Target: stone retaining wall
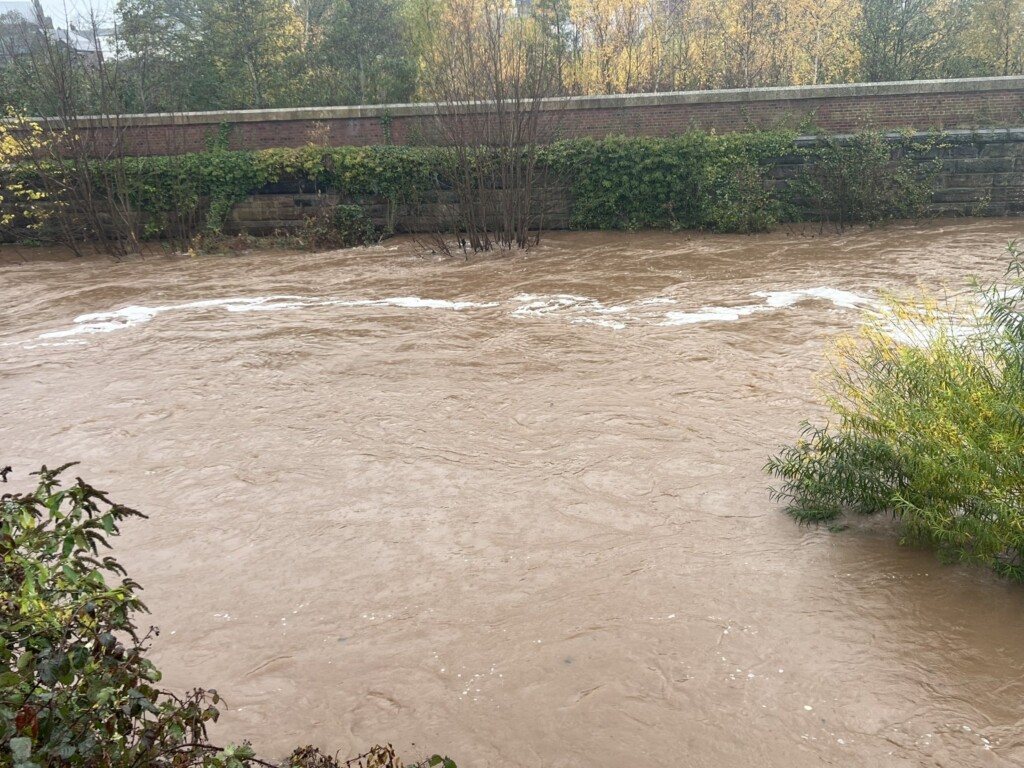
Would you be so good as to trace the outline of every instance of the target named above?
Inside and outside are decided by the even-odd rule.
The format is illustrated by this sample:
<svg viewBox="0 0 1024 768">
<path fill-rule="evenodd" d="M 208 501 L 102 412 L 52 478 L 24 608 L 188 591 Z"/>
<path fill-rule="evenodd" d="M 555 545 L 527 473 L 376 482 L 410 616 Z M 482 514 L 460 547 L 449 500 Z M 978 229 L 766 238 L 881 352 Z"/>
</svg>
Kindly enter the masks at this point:
<svg viewBox="0 0 1024 768">
<path fill-rule="evenodd" d="M 938 148 L 917 157 L 922 161 L 938 159 L 940 164 L 933 181 L 935 191 L 930 211 L 937 216 L 999 216 L 1024 214 L 1024 128 L 949 131 L 941 135 Z M 331 205 L 341 202 L 359 204 L 382 229 L 391 223 L 398 232 L 424 232 L 446 227 L 452 219 L 454 198 L 448 193 L 439 193 L 415 207 L 403 206 L 394 211 L 386 198 L 341 199 L 335 195 L 314 193 L 297 185 L 290 189 L 287 184 L 278 184 L 265 193 L 252 195 L 233 209 L 227 221 L 227 231 L 263 234 L 296 228 L 319 205 Z M 550 185 L 541 192 L 538 209 L 544 211 L 543 226 L 548 229 L 569 228 L 572 203 L 569 189 Z M 781 187 L 806 167 L 807 160 L 797 153 L 779 159 L 770 174 Z M 892 134 L 892 140 L 924 143 L 937 138 L 932 132 L 908 135 Z M 796 139 L 797 147 L 808 147 L 819 141 L 817 137 L 807 136 Z M 835 136 L 841 143 L 849 136 Z"/>
</svg>

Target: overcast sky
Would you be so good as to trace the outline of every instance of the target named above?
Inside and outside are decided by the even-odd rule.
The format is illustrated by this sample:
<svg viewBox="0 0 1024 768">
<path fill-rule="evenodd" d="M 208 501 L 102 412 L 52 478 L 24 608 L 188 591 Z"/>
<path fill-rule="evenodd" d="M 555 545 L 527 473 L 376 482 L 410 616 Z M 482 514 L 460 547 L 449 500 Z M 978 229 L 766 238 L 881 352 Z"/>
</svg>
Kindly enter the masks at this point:
<svg viewBox="0 0 1024 768">
<path fill-rule="evenodd" d="M 41 0 L 42 5 L 47 14 L 51 17 L 55 25 L 59 27 L 64 26 L 65 10 L 70 18 L 75 21 L 76 17 L 88 17 L 90 8 L 94 9 L 98 18 L 102 21 L 112 20 L 116 0 Z"/>
</svg>

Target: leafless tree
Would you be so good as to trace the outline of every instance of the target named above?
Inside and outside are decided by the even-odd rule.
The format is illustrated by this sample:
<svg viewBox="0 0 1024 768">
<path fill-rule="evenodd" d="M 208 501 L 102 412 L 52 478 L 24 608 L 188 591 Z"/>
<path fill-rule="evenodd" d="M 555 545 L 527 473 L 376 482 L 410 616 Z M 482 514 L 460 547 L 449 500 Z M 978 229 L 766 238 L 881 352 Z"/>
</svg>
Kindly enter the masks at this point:
<svg viewBox="0 0 1024 768">
<path fill-rule="evenodd" d="M 450 0 L 446 14 L 434 19 L 423 46 L 425 90 L 436 104 L 438 141 L 450 148 L 450 164 L 442 186 L 450 184 L 453 206 L 449 229 L 463 249 L 481 251 L 530 247 L 538 241 L 543 224 L 543 199 L 547 173 L 539 158 L 540 147 L 554 138 L 558 123 L 558 111 L 546 98 L 559 92 L 559 50 L 542 21 L 525 7 L 491 0 Z"/>
</svg>

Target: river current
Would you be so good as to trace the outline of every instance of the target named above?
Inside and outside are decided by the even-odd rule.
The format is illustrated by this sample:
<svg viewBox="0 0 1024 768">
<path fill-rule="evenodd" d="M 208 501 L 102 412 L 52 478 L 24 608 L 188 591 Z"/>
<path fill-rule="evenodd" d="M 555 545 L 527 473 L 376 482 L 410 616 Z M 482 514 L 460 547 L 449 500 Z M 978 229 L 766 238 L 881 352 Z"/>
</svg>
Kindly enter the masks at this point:
<svg viewBox="0 0 1024 768">
<path fill-rule="evenodd" d="M 31 469 L 78 459 L 80 475 L 151 517 L 126 524 L 115 553 L 139 582 L 160 632 L 151 652 L 171 688 L 216 687 L 229 704 L 212 735 L 218 741 L 249 739 L 271 759 L 309 742 L 346 756 L 388 740 L 407 758 L 445 751 L 464 768 L 508 766 L 845 766 L 1010 766 L 1024 764 L 1024 591 L 978 569 L 940 564 L 931 553 L 900 547 L 890 522 L 857 523 L 842 533 L 797 526 L 768 498 L 767 455 L 796 437 L 801 419 L 824 417 L 812 383 L 830 336 L 856 331 L 860 314 L 888 291 L 961 291 L 968 275 L 995 279 L 1006 265 L 1005 244 L 1024 232 L 1021 221 L 964 220 L 843 233 L 783 232 L 754 238 L 679 234 L 553 234 L 525 255 L 439 259 L 411 241 L 316 255 L 267 253 L 195 258 L 154 254 L 127 262 L 45 257 L 31 250 L 0 253 L 0 464 L 13 464 L 19 489 Z"/>
</svg>

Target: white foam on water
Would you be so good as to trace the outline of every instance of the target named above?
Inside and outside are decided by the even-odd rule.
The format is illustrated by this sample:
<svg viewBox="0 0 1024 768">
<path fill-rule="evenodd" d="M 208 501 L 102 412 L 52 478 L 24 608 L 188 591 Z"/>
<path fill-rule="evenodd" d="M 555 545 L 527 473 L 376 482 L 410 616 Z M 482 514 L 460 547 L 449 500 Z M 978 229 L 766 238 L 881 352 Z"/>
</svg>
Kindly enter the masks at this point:
<svg viewBox="0 0 1024 768">
<path fill-rule="evenodd" d="M 709 322 L 733 321 L 758 313 L 791 307 L 801 302 L 809 300 L 822 300 L 830 302 L 836 307 L 850 309 L 861 309 L 875 303 L 852 292 L 826 287 L 816 287 L 783 291 L 757 291 L 750 295 L 766 300 L 763 305 L 744 305 L 736 307 L 703 307 L 698 312 L 665 312 L 662 326 L 685 325 Z"/>
<path fill-rule="evenodd" d="M 769 307 L 776 308 L 790 307 L 801 301 L 811 299 L 818 299 L 828 301 L 837 307 L 852 309 L 859 309 L 874 302 L 851 292 L 827 287 L 816 287 L 814 288 L 793 290 L 789 291 L 757 291 L 750 295 L 766 298 L 766 303 Z"/>
<path fill-rule="evenodd" d="M 520 303 L 520 307 L 513 311 L 513 315 L 544 315 L 584 305 L 603 307 L 600 303 L 593 299 L 586 297 L 569 294 L 554 294 L 550 295 L 532 294 L 520 294 L 512 300 Z"/>
<path fill-rule="evenodd" d="M 86 345 L 87 342 L 80 340 L 71 340 L 73 341 L 53 342 L 46 342 L 35 344 L 24 345 L 24 349 L 48 348 L 52 347 L 75 346 Z"/>
<path fill-rule="evenodd" d="M 699 312 L 668 312 L 664 314 L 664 321 L 659 324 L 665 326 L 696 324 L 699 323 L 721 321 L 736 321 L 741 317 L 745 317 L 758 312 L 767 311 L 767 307 L 759 305 L 747 305 L 732 308 L 720 307 L 703 307 Z"/>
<path fill-rule="evenodd" d="M 339 301 L 330 303 L 342 306 L 391 306 L 405 308 L 448 309 L 458 311 L 467 309 L 490 308 L 500 306 L 495 302 L 480 302 L 454 301 L 431 299 L 425 299 L 417 297 L 399 297 L 377 300 L 351 301 Z"/>
<path fill-rule="evenodd" d="M 899 345 L 917 347 L 925 347 L 943 338 L 953 339 L 963 341 L 979 333 L 979 319 L 966 315 L 932 318 L 927 310 L 920 310 L 920 320 L 915 320 L 912 314 L 901 317 L 885 308 L 881 311 L 872 311 L 873 325 Z"/>
<path fill-rule="evenodd" d="M 490 302 L 486 303 L 429 299 L 413 296 L 360 300 L 342 300 L 292 295 L 265 296 L 212 299 L 152 307 L 132 305 L 108 312 L 88 313 L 75 317 L 71 328 L 39 334 L 35 340 L 59 339 L 86 334 L 108 333 L 124 329 L 148 322 L 160 315 L 172 312 L 216 308 L 223 308 L 231 312 L 274 311 L 312 307 L 336 306 L 345 307 L 391 307 L 411 309 L 421 308 L 460 311 L 468 309 L 498 307 L 498 303 Z"/>
<path fill-rule="evenodd" d="M 306 301 L 305 297 L 291 296 L 272 296 L 268 297 L 213 299 L 170 305 L 151 307 L 132 305 L 113 311 L 83 314 L 73 319 L 75 326 L 69 329 L 41 334 L 37 339 L 61 338 L 83 334 L 106 333 L 124 329 L 147 322 L 162 314 L 175 311 L 221 307 L 236 311 L 277 301 L 286 300 Z"/>
<path fill-rule="evenodd" d="M 277 300 L 268 298 L 265 302 L 260 302 L 241 304 L 225 304 L 224 308 L 232 312 L 271 311 L 317 306 L 320 302 L 313 300 Z"/>
<path fill-rule="evenodd" d="M 518 317 L 552 317 L 566 319 L 575 324 L 587 324 L 619 331 L 634 323 L 678 326 L 714 322 L 730 322 L 759 313 L 788 308 L 804 301 L 815 300 L 827 301 L 840 308 L 856 309 L 872 306 L 874 302 L 851 292 L 822 286 L 812 288 L 777 291 L 759 291 L 751 294 L 765 301 L 761 304 L 728 307 L 708 306 L 696 311 L 663 311 L 679 301 L 662 295 L 609 306 L 594 298 L 567 293 L 540 294 L 522 293 L 512 298 L 512 315 Z M 360 308 L 367 307 L 460 311 L 497 308 L 502 303 L 491 301 L 458 301 L 410 296 L 402 296 L 374 299 L 342 299 L 284 294 L 263 296 L 219 298 L 156 306 L 129 305 L 112 311 L 88 313 L 74 318 L 72 327 L 40 334 L 33 340 L 34 344 L 84 335 L 110 333 L 146 323 L 165 313 L 221 308 L 230 312 L 268 312 L 320 307 Z"/>
<path fill-rule="evenodd" d="M 68 337 L 82 334 L 101 333 L 105 333 L 114 331 L 129 327 L 130 323 L 124 322 L 102 322 L 100 323 L 85 323 L 66 330 L 49 332 L 41 334 L 36 339 L 47 339 Z"/>
<path fill-rule="evenodd" d="M 672 304 L 676 303 L 676 300 L 666 297 L 651 297 L 653 298 L 644 299 L 636 303 L 641 306 L 645 306 L 661 304 Z"/>
<path fill-rule="evenodd" d="M 593 318 L 583 317 L 572 320 L 572 324 L 590 324 L 617 330 L 621 330 L 626 328 L 626 324 L 622 322 L 614 320 L 602 318 Z"/>
<path fill-rule="evenodd" d="M 607 306 L 598 300 L 593 298 L 571 294 L 520 294 L 512 300 L 520 305 L 511 314 L 521 317 L 527 316 L 540 317 L 567 316 L 572 324 L 583 324 L 594 325 L 619 331 L 626 327 L 626 323 L 620 320 L 606 318 L 609 314 L 633 320 L 628 314 L 635 308 L 634 304 Z"/>
</svg>

